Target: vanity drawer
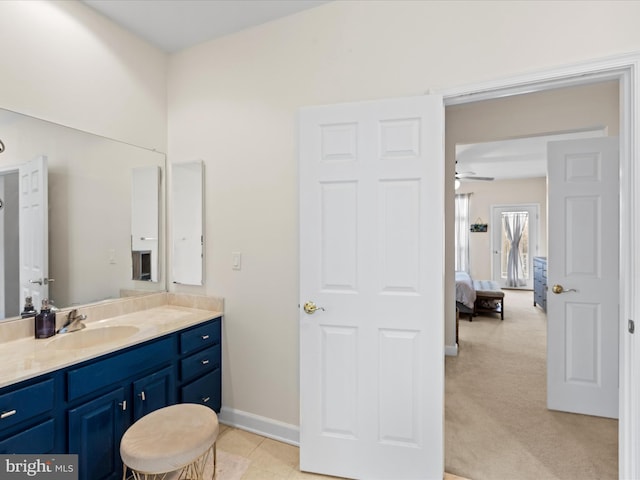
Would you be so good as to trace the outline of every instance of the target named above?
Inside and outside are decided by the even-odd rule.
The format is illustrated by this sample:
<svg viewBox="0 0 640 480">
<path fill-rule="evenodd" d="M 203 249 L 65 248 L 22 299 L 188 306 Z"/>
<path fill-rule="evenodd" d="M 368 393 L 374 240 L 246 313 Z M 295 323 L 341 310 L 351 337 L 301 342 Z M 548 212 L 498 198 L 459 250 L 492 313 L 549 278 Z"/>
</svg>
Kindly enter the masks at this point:
<svg viewBox="0 0 640 480">
<path fill-rule="evenodd" d="M 79 368 L 68 371 L 67 376 L 67 396 L 70 401 L 98 391 L 105 387 L 111 386 L 132 377 L 139 375 L 144 372 L 167 363 L 171 358 L 174 345 L 170 337 L 159 341 L 127 351 Z"/>
<path fill-rule="evenodd" d="M 216 345 L 220 344 L 221 330 L 221 326 L 220 317 L 212 321 L 188 331 L 180 334 L 180 353 L 183 354 L 191 352 L 203 347 L 208 346 Z"/>
<path fill-rule="evenodd" d="M 54 420 L 51 419 L 14 435 L 0 442 L 0 454 L 40 454 L 52 452 L 54 448 L 55 428 Z"/>
<path fill-rule="evenodd" d="M 38 383 L 20 388 L 11 392 L 0 395 L 0 431 L 41 414 L 50 411 L 54 405 L 54 379 L 49 379 Z"/>
<path fill-rule="evenodd" d="M 212 370 L 220 368 L 220 361 L 221 355 L 220 348 L 220 344 L 218 344 L 199 352 L 198 352 L 180 361 L 180 376 L 181 380 L 189 380 Z"/>
<path fill-rule="evenodd" d="M 181 399 L 183 403 L 196 403 L 208 406 L 218 412 L 220 411 L 221 401 L 220 383 L 221 377 L 221 370 L 217 369 L 192 382 L 181 388 Z"/>
</svg>

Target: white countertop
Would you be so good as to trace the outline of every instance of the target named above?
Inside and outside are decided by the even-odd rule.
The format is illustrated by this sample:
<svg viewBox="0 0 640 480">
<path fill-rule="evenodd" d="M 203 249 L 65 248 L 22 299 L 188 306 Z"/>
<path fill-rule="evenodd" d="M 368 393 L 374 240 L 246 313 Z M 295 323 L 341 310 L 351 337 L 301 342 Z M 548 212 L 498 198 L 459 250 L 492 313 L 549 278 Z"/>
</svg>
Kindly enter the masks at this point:
<svg viewBox="0 0 640 480">
<path fill-rule="evenodd" d="M 140 331 L 127 338 L 86 348 L 75 348 L 61 349 L 54 347 L 53 343 L 60 335 L 44 339 L 24 338 L 0 344 L 0 388 L 75 364 L 134 345 L 186 328 L 223 315 L 221 312 L 171 305 L 164 305 L 93 322 L 85 322 L 86 329 L 61 335 L 66 337 L 90 330 L 110 326 L 128 325 L 137 327 Z"/>
</svg>

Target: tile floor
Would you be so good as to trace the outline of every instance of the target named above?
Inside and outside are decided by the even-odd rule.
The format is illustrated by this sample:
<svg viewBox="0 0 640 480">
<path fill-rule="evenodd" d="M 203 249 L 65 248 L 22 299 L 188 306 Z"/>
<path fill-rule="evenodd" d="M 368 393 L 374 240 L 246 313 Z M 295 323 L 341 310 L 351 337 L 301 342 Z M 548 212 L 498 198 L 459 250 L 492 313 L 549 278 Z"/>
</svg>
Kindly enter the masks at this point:
<svg viewBox="0 0 640 480">
<path fill-rule="evenodd" d="M 251 461 L 241 480 L 276 480 L 319 479 L 329 480 L 337 477 L 332 477 L 301 472 L 299 470 L 299 451 L 297 447 L 267 438 L 245 431 L 220 424 L 220 431 L 217 442 L 217 448 L 226 452 L 244 457 Z M 453 475 L 445 474 L 445 480 L 468 480 Z"/>
</svg>

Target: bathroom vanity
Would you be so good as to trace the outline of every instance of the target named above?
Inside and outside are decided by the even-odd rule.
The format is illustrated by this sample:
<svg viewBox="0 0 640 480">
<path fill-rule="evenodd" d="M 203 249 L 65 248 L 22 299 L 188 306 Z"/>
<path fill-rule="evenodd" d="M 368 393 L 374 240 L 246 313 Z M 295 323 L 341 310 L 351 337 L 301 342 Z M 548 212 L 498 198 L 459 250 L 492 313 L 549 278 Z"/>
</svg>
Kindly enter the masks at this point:
<svg viewBox="0 0 640 480">
<path fill-rule="evenodd" d="M 221 405 L 221 314 L 185 308 L 165 307 L 125 316 L 118 322 L 97 327 L 91 325 L 84 331 L 119 328 L 126 323 L 129 327 L 138 325 L 135 335 L 126 338 L 117 347 L 112 340 L 103 345 L 75 348 L 73 342 L 82 340 L 83 332 L 59 335 L 48 341 L 21 339 L 22 346 L 9 345 L 23 351 L 24 358 L 10 361 L 15 377 L 31 376 L 11 384 L 3 375 L 0 392 L 0 453 L 42 454 L 47 453 L 78 453 L 79 478 L 83 480 L 118 479 L 122 477 L 122 465 L 119 453 L 120 440 L 127 427 L 147 413 L 170 404 L 187 402 L 204 404 L 219 412 Z M 173 312 L 182 317 L 182 322 L 170 320 Z M 33 375 L 40 368 L 46 372 Z"/>
</svg>

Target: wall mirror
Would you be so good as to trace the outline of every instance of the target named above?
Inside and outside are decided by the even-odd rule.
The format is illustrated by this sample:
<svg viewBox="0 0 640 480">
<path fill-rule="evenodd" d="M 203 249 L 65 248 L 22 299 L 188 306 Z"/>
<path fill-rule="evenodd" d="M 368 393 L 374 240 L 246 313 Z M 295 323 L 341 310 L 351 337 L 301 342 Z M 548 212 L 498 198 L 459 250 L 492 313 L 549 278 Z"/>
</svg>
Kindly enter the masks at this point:
<svg viewBox="0 0 640 480">
<path fill-rule="evenodd" d="M 204 235 L 203 230 L 204 208 L 203 175 L 203 165 L 202 161 L 189 162 L 172 164 L 171 191 L 172 221 L 172 281 L 177 284 L 198 285 L 203 285 Z"/>
<path fill-rule="evenodd" d="M 165 201 L 163 181 L 166 159 L 164 154 L 9 111 L 0 109 L 0 138 L 6 147 L 0 155 L 0 173 L 9 172 L 38 157 L 46 156 L 48 165 L 48 232 L 40 232 L 48 237 L 48 268 L 45 277 L 55 279 L 49 285 L 48 294 L 56 306 L 60 308 L 91 303 L 120 297 L 122 291 L 138 292 L 166 290 L 166 280 L 163 276 L 164 249 Z M 149 166 L 157 170 L 160 184 L 157 247 L 157 282 L 132 280 L 132 220 L 132 170 Z M 17 290 L 19 295 L 19 275 L 7 270 L 1 264 L 0 289 L 6 318 L 18 316 L 23 306 L 15 297 Z M 11 197 L 2 198 L 4 206 L 0 211 L 0 239 L 17 232 L 17 215 L 3 216 Z M 10 173 L 2 177 L 3 188 L 8 189 L 8 195 L 14 195 Z M 10 241 L 3 241 L 3 247 L 9 246 Z M 12 258 L 11 253 L 5 253 L 4 258 Z"/>
</svg>

